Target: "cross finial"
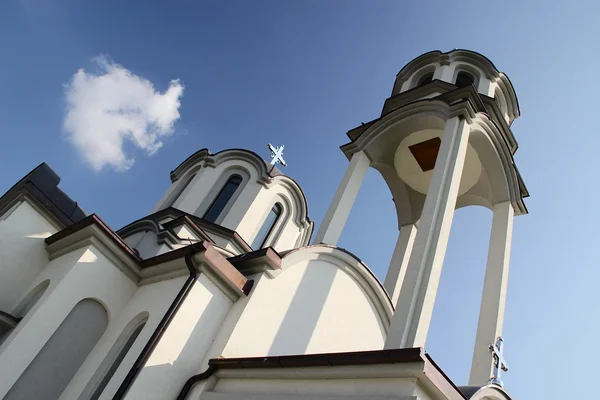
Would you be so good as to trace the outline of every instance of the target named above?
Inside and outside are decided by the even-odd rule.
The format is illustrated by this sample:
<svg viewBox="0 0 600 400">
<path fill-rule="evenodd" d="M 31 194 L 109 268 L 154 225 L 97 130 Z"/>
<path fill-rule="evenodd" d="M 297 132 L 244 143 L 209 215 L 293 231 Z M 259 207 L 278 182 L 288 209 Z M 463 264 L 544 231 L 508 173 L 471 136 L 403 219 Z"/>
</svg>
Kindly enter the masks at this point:
<svg viewBox="0 0 600 400">
<path fill-rule="evenodd" d="M 498 337 L 495 344 L 489 344 L 488 347 L 493 358 L 493 364 L 494 368 L 493 371 L 493 375 L 488 382 L 488 383 L 503 387 L 503 383 L 500 379 L 500 375 L 501 371 L 508 372 L 508 366 L 502 355 L 503 340 L 502 337 Z"/>
<path fill-rule="evenodd" d="M 271 159 L 270 164 L 274 166 L 278 163 L 282 164 L 284 167 L 287 166 L 286 162 L 284 161 L 283 156 L 284 145 L 278 146 L 280 147 L 276 147 L 272 146 L 269 142 L 268 147 L 270 149 L 271 153 L 272 161 Z"/>
</svg>

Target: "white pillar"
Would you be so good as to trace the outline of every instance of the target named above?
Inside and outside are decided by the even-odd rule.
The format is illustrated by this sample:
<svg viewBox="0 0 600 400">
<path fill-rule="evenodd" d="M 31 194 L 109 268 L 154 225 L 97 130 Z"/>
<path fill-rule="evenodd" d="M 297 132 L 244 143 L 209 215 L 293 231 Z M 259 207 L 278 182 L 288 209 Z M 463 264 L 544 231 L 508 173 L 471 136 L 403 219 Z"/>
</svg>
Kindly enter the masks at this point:
<svg viewBox="0 0 600 400">
<path fill-rule="evenodd" d="M 386 276 L 384 283 L 384 287 L 389 295 L 393 304 L 396 304 L 405 275 L 407 266 L 410 258 L 417 230 L 416 224 L 408 224 L 401 227 L 399 233 L 396 245 Z"/>
<path fill-rule="evenodd" d="M 419 224 L 413 248 L 385 345 L 386 349 L 396 348 L 423 347 L 427 336 L 447 245 L 465 159 L 470 129 L 466 121 L 458 117 L 453 117 L 446 122 L 440 148 Z"/>
<path fill-rule="evenodd" d="M 433 79 L 438 79 L 446 82 L 451 83 L 453 76 L 454 69 L 452 66 L 448 65 L 441 65 L 436 68 Z"/>
<path fill-rule="evenodd" d="M 326 243 L 332 245 L 336 245 L 340 237 L 367 170 L 371 162 L 364 151 L 359 151 L 353 155 L 349 165 L 314 239 L 313 243 Z"/>
<path fill-rule="evenodd" d="M 514 210 L 510 201 L 495 204 L 494 210 L 488 257 L 478 323 L 476 339 L 469 381 L 469 385 L 484 385 L 491 377 L 493 365 L 493 361 L 488 349 L 488 344 L 495 343 L 496 338 L 501 335 L 503 324 L 508 276 L 510 252 L 512 233 Z"/>
</svg>

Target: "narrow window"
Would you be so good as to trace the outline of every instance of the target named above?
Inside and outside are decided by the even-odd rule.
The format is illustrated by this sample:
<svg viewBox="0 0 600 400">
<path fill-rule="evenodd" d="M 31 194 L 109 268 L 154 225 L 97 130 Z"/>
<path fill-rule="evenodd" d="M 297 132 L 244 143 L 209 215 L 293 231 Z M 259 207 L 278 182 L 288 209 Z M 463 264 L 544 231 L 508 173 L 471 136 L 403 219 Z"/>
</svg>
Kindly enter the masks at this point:
<svg viewBox="0 0 600 400">
<path fill-rule="evenodd" d="M 258 249 L 264 246 L 266 241 L 273 229 L 282 211 L 282 206 L 277 202 L 272 208 L 264 222 L 253 241 L 251 247 L 254 249 Z"/>
<path fill-rule="evenodd" d="M 458 73 L 456 80 L 456 86 L 461 87 L 471 86 L 474 85 L 474 76 L 467 72 L 462 71 Z"/>
<path fill-rule="evenodd" d="M 224 209 L 235 193 L 242 181 L 242 177 L 238 175 L 234 175 L 230 177 L 204 215 L 204 219 L 210 222 L 215 222 L 218 218 Z"/>
<path fill-rule="evenodd" d="M 145 326 L 147 320 L 142 320 L 135 328 L 126 339 L 124 343 L 119 343 L 115 349 L 108 353 L 113 354 L 118 352 L 113 362 L 90 398 L 90 400 L 97 400 L 100 396 L 113 376 L 135 341 Z M 119 344 L 121 347 L 119 350 L 118 346 Z"/>
<path fill-rule="evenodd" d="M 428 73 L 427 73 L 421 77 L 418 81 L 418 82 L 417 86 L 422 86 L 429 83 L 433 80 L 434 73 L 432 72 Z"/>
<path fill-rule="evenodd" d="M 108 314 L 102 305 L 93 299 L 85 299 L 77 303 L 18 379 L 3 400 L 29 399 L 58 399 L 71 380 L 76 374 L 81 366 L 105 331 L 108 324 Z"/>
</svg>

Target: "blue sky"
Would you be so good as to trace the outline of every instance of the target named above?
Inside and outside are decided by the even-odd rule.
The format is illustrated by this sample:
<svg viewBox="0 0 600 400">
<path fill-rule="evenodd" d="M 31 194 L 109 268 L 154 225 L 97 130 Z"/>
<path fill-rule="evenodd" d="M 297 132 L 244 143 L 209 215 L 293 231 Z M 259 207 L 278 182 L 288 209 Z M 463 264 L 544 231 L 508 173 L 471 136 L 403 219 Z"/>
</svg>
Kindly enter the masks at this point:
<svg viewBox="0 0 600 400">
<path fill-rule="evenodd" d="M 308 198 L 310 216 L 318 226 L 348 163 L 338 147 L 346 142 L 345 131 L 379 116 L 383 102 L 390 94 L 396 73 L 411 59 L 427 51 L 466 48 L 483 53 L 510 77 L 518 95 L 522 116 L 511 126 L 520 146 L 515 158 L 532 197 L 526 201 L 531 214 L 515 219 L 505 328 L 505 354 L 512 370 L 502 378 L 514 399 L 557 399 L 582 397 L 592 391 L 581 383 L 594 381 L 596 365 L 594 345 L 600 334 L 600 312 L 596 304 L 600 276 L 597 227 L 599 216 L 596 185 L 598 129 L 593 120 L 598 102 L 598 7 L 592 2 L 429 2 L 370 1 L 234 2 L 93 2 L 24 0 L 2 2 L 0 12 L 0 128 L 2 133 L 0 191 L 4 191 L 43 160 L 62 177 L 61 187 L 87 211 L 97 213 L 115 229 L 147 214 L 169 185 L 168 173 L 195 150 L 206 147 L 213 151 L 234 147 L 252 149 L 267 158 L 266 143 L 285 144 L 286 172 L 300 183 Z M 175 78 L 184 86 L 178 111 L 181 117 L 161 132 L 162 147 L 152 155 L 128 142 L 123 151 L 136 162 L 125 172 L 107 166 L 97 172 L 66 137 L 64 126 L 67 87 L 78 70 L 97 72 L 100 55 L 152 83 L 161 94 Z M 466 383 L 470 366 L 492 214 L 484 208 L 468 208 L 457 211 L 426 350 L 458 385 Z M 368 173 L 339 245 L 360 257 L 383 279 L 397 237 L 391 194 L 374 169 Z"/>
</svg>

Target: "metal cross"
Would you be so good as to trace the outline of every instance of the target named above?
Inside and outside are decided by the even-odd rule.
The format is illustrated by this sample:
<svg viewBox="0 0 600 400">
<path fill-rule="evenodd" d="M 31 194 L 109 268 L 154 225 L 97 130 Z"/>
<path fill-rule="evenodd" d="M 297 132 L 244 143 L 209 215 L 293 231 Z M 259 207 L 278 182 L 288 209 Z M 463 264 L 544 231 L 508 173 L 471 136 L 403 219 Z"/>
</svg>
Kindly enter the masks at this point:
<svg viewBox="0 0 600 400">
<path fill-rule="evenodd" d="M 282 164 L 284 167 L 287 166 L 286 162 L 284 161 L 283 156 L 284 145 L 280 145 L 282 146 L 276 148 L 269 143 L 268 146 L 271 152 L 271 155 L 272 159 L 269 163 L 274 166 L 278 163 Z"/>
<path fill-rule="evenodd" d="M 503 383 L 500 379 L 500 371 L 508 372 L 508 366 L 502 355 L 503 340 L 502 337 L 498 337 L 495 344 L 489 344 L 488 347 L 493 358 L 493 367 L 494 365 L 493 375 L 488 382 L 488 383 L 503 387 Z"/>
</svg>

